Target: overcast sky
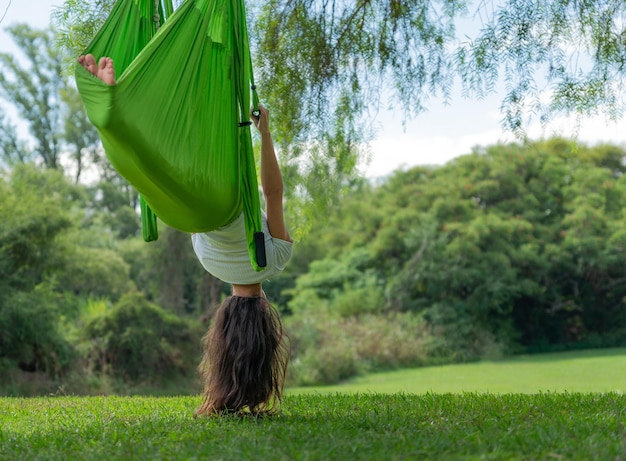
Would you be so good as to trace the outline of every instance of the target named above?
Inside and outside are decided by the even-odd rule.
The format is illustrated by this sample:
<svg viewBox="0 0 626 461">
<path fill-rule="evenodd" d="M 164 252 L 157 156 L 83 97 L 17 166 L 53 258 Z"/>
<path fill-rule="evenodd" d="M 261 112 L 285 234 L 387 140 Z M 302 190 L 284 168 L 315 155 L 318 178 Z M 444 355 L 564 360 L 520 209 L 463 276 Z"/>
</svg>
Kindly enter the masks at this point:
<svg viewBox="0 0 626 461">
<path fill-rule="evenodd" d="M 453 97 L 450 105 L 444 105 L 441 100 L 434 99 L 427 104 L 428 110 L 414 117 L 403 126 L 403 118 L 400 112 L 382 112 L 377 118 L 378 133 L 371 145 L 372 157 L 369 164 L 361 168 L 369 176 L 383 176 L 398 168 L 424 164 L 429 165 L 442 164 L 454 157 L 469 153 L 474 146 L 482 146 L 515 140 L 513 135 L 502 130 L 500 124 L 502 116 L 499 110 L 501 95 L 495 94 L 481 101 L 464 99 L 459 95 Z M 586 120 L 577 131 L 572 121 L 558 120 L 543 131 L 536 125 L 530 125 L 527 131 L 530 137 L 535 139 L 555 134 L 567 136 L 576 135 L 579 141 L 589 144 L 608 142 L 626 146 L 626 125 L 623 120 L 614 123 L 601 116 Z M 0 0 L 0 52 L 16 53 L 16 49 L 4 30 L 5 26 L 19 22 L 25 22 L 35 27 L 44 27 L 49 24 L 51 12 L 55 6 L 62 4 L 62 0 Z M 0 100 L 1 105 L 7 104 Z"/>
</svg>

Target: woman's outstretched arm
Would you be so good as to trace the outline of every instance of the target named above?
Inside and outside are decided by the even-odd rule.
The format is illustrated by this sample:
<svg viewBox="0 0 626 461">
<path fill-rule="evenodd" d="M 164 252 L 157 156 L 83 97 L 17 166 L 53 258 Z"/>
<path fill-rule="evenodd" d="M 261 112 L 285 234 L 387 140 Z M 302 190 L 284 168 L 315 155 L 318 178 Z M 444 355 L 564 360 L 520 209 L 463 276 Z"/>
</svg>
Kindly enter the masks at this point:
<svg viewBox="0 0 626 461">
<path fill-rule="evenodd" d="M 283 199 L 283 185 L 282 176 L 276 156 L 270 130 L 269 115 L 269 111 L 264 107 L 259 104 L 259 109 L 260 113 L 259 117 L 251 116 L 261 136 L 261 183 L 266 205 L 266 211 L 269 230 L 272 237 L 287 241 L 291 241 L 291 239 L 284 220 Z"/>
</svg>

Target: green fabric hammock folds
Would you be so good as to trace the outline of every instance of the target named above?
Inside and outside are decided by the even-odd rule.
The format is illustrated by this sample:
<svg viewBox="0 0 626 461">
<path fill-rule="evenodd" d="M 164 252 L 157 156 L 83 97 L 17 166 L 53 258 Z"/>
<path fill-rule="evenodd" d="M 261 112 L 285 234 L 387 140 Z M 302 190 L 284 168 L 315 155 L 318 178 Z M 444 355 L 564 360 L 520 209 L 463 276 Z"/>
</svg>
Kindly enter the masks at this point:
<svg viewBox="0 0 626 461">
<path fill-rule="evenodd" d="M 117 77 L 115 85 L 107 85 L 80 66 L 76 66 L 76 82 L 90 119 L 98 129 L 107 155 L 113 167 L 139 191 L 142 201 L 142 223 L 144 240 L 148 241 L 157 239 L 156 216 L 171 227 L 187 232 L 206 232 L 230 223 L 243 211 L 246 224 L 246 235 L 252 266 L 259 271 L 264 265 L 264 248 L 257 248 L 255 237 L 262 243 L 262 226 L 256 170 L 251 138 L 249 116 L 251 84 L 254 107 L 258 104 L 253 82 L 243 0 L 187 0 L 174 12 L 171 0 L 118 0 L 106 22 L 85 52 L 93 54 L 97 60 L 104 55 L 113 59 Z"/>
</svg>

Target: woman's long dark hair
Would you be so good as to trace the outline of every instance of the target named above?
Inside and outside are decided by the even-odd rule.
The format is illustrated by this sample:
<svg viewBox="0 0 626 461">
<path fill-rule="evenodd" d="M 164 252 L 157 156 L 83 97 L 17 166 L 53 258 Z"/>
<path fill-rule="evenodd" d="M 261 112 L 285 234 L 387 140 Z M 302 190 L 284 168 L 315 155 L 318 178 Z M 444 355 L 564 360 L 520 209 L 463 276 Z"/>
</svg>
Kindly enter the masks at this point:
<svg viewBox="0 0 626 461">
<path fill-rule="evenodd" d="M 205 350 L 199 369 L 203 385 L 203 403 L 196 411 L 195 415 L 209 415 L 222 412 L 265 414 L 274 412 L 281 399 L 287 366 L 290 355 L 288 343 L 278 312 L 262 297 L 249 297 L 229 296 L 216 311 L 215 319 L 204 338 Z"/>
</svg>

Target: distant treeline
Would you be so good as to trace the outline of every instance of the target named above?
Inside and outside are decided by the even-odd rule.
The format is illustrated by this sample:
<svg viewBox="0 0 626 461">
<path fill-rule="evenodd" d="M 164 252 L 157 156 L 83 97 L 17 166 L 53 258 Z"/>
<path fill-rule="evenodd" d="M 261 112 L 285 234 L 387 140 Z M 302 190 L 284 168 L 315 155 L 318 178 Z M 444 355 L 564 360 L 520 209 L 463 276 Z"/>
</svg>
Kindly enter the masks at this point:
<svg viewBox="0 0 626 461">
<path fill-rule="evenodd" d="M 266 283 L 265 291 L 282 313 L 293 345 L 290 384 L 330 383 L 370 370 L 499 357 L 511 353 L 626 345 L 626 220 L 622 204 L 626 196 L 624 149 L 608 145 L 589 147 L 558 138 L 525 145 L 511 144 L 480 148 L 441 167 L 419 167 L 397 172 L 376 185 L 364 180 L 351 185 L 340 203 L 315 219 L 312 229 L 297 243 L 293 260 L 284 274 Z M 75 184 L 58 171 L 21 162 L 0 176 L 0 394 L 26 394 L 61 389 L 74 393 L 153 391 L 175 383 L 172 393 L 198 390 L 195 370 L 201 351 L 201 338 L 211 320 L 213 308 L 230 288 L 205 273 L 195 258 L 187 235 L 162 226 L 160 240 L 146 245 L 139 236 L 139 220 L 126 191 L 105 180 L 93 188 Z"/>
<path fill-rule="evenodd" d="M 525 145 L 513 144 L 477 148 L 472 154 L 460 157 L 439 168 L 420 167 L 396 174 L 377 187 L 367 185 L 342 201 L 341 207 L 309 236 L 305 245 L 309 266 L 302 266 L 289 306 L 296 312 L 322 304 L 346 317 L 368 313 L 413 313 L 422 317 L 440 355 L 470 360 L 487 354 L 626 345 L 626 204 L 625 149 L 607 144 L 592 148 L 559 138 Z"/>
</svg>

